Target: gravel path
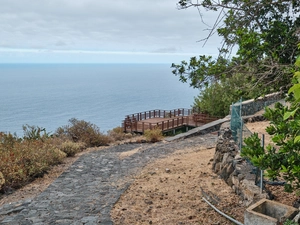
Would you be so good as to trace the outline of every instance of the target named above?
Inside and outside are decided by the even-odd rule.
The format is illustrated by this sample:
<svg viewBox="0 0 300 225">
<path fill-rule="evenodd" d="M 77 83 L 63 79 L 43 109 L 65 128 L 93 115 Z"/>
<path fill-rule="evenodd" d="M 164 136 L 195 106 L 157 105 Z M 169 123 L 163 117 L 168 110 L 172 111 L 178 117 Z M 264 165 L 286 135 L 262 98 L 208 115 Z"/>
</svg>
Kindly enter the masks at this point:
<svg viewBox="0 0 300 225">
<path fill-rule="evenodd" d="M 185 148 L 198 146 L 207 147 L 214 147 L 217 139 L 217 135 L 211 134 L 189 138 L 166 143 L 166 142 L 151 144 L 125 144 L 108 148 L 104 150 L 89 153 L 82 156 L 59 177 L 42 193 L 33 199 L 15 203 L 3 205 L 0 209 L 0 224 L 21 225 L 33 224 L 37 225 L 52 224 L 70 224 L 74 225 L 89 224 L 99 224 L 108 225 L 113 224 L 110 216 L 110 212 L 112 208 L 122 194 L 129 186 L 145 165 L 154 160 L 168 155 L 174 152 Z M 119 157 L 121 153 L 137 149 L 138 147 L 139 151 L 132 155 L 124 158 Z"/>
</svg>

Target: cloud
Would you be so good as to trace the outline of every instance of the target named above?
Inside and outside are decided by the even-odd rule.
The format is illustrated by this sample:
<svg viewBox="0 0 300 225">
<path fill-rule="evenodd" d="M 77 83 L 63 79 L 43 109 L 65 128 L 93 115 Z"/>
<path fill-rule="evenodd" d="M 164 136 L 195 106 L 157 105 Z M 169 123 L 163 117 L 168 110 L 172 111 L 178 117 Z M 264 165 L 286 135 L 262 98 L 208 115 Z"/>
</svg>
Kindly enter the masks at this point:
<svg viewBox="0 0 300 225">
<path fill-rule="evenodd" d="M 202 23 L 198 13 L 196 9 L 184 10 L 176 10 L 176 0 L 155 0 L 151 1 L 147 0 L 119 0 L 111 1 L 89 0 L 22 0 L 21 4 L 19 0 L 0 0 L 0 20 L 1 38 L 0 47 L 10 47 L 13 49 L 28 49 L 75 50 L 97 52 L 141 52 L 164 53 L 185 53 L 203 51 L 202 44 L 197 42 L 208 34 L 204 30 L 208 27 Z M 207 14 L 206 18 L 211 22 L 216 15 L 211 14 Z M 217 40 L 212 39 L 213 44 L 208 47 L 215 48 Z"/>
</svg>

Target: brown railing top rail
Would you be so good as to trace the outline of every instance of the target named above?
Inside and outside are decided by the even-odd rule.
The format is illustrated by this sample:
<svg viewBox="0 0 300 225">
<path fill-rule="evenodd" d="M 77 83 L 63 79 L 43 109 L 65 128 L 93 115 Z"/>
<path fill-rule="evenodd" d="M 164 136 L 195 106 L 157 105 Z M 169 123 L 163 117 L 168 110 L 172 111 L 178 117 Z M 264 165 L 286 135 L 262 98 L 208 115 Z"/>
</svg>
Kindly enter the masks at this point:
<svg viewBox="0 0 300 225">
<path fill-rule="evenodd" d="M 158 109 L 146 111 L 138 113 L 131 114 L 126 116 L 126 118 L 133 119 L 133 118 L 137 121 L 139 121 L 154 118 L 170 118 L 178 116 L 188 116 L 192 114 L 193 113 L 193 109 L 179 108 L 178 109 L 168 110 L 162 110 Z"/>
</svg>

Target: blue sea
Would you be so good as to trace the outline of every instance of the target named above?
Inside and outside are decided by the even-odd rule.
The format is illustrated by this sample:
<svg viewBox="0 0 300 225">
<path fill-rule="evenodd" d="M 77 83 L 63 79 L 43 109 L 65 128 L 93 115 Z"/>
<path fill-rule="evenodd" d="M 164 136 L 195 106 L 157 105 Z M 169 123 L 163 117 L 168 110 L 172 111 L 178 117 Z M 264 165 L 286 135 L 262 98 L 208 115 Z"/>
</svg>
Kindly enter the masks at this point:
<svg viewBox="0 0 300 225">
<path fill-rule="evenodd" d="M 192 88 L 187 84 L 181 83 L 176 76 L 172 74 L 170 64 L 0 64 L 0 131 L 5 132 L 15 133 L 19 136 L 23 135 L 22 125 L 33 125 L 45 128 L 47 132 L 55 132 L 57 128 L 68 124 L 69 119 L 74 118 L 90 122 L 98 126 L 103 133 L 121 125 L 122 121 L 126 115 L 157 109 L 164 109 L 168 110 L 180 108 L 190 108 L 193 103 L 194 96 L 198 95 L 199 91 Z"/>
</svg>

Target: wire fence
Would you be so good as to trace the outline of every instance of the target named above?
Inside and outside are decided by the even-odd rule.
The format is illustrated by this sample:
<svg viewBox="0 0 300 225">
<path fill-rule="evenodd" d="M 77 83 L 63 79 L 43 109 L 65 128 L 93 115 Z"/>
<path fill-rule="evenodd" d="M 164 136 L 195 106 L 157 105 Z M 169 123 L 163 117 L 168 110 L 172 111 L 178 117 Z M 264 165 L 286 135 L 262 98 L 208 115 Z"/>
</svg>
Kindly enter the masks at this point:
<svg viewBox="0 0 300 225">
<path fill-rule="evenodd" d="M 249 137 L 253 134 L 252 133 L 247 127 L 244 123 L 244 116 L 254 115 L 257 112 L 263 109 L 268 106 L 272 108 L 272 106 L 271 105 L 278 101 L 284 104 L 284 100 L 280 99 L 275 99 L 263 101 L 255 102 L 256 101 L 248 102 L 243 102 L 241 98 L 239 101 L 231 105 L 231 114 L 230 129 L 231 129 L 234 140 L 237 144 L 239 146 L 239 150 L 241 151 L 244 143 L 244 139 Z"/>
<path fill-rule="evenodd" d="M 268 106 L 272 108 L 272 104 L 279 101 L 280 102 L 284 105 L 284 100 L 281 100 L 276 98 L 271 100 L 267 100 L 262 103 L 261 101 L 256 103 L 255 101 L 247 102 L 246 103 L 242 101 L 242 99 L 235 103 L 231 105 L 231 115 L 230 128 L 232 132 L 232 135 L 234 140 L 238 146 L 240 151 L 242 151 L 242 148 L 244 144 L 244 140 L 249 137 L 253 134 L 247 127 L 244 123 L 244 119 L 243 116 L 247 116 L 252 115 Z M 259 168 L 255 168 L 255 171 L 252 172 L 256 174 L 255 180 L 255 184 L 261 187 L 262 189 L 263 185 L 263 172 Z M 264 140 L 264 136 L 262 134 L 262 138 L 261 140 L 262 146 L 265 146 Z"/>
</svg>

